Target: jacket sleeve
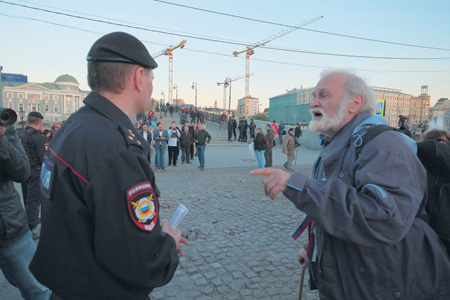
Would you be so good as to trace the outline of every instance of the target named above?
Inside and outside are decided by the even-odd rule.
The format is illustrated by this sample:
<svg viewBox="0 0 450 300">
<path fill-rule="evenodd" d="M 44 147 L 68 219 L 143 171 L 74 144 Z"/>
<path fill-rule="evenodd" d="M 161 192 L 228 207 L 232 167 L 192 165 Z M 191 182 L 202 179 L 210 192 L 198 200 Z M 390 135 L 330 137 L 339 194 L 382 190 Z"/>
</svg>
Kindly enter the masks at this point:
<svg viewBox="0 0 450 300">
<path fill-rule="evenodd" d="M 164 285 L 170 281 L 173 276 L 179 261 L 175 243 L 172 237 L 162 232 L 159 219 L 159 205 L 157 200 L 158 192 L 153 174 L 148 167 L 148 161 L 143 156 L 127 150 L 122 152 L 117 159 L 111 159 L 89 182 L 84 192 L 86 201 L 92 204 L 90 211 L 95 229 L 94 240 L 95 258 L 102 267 L 119 280 L 129 286 L 138 290 L 148 288 L 152 288 Z M 146 230 L 142 229 L 139 225 L 143 216 L 148 216 L 153 210 L 156 220 L 153 228 Z M 139 219 L 134 214 L 137 206 L 141 212 L 145 210 L 146 214 L 138 215 Z M 153 194 L 143 189 L 149 182 L 151 185 Z M 141 209 L 142 202 L 148 204 L 146 208 Z M 147 202 L 150 198 L 156 200 L 152 203 Z"/>
<path fill-rule="evenodd" d="M 21 143 L 13 128 L 9 127 L 5 133 L 5 134 L 0 136 L 0 165 L 2 170 L 9 179 L 16 182 L 22 182 L 26 181 L 30 174 L 30 168 L 28 159 Z"/>
<path fill-rule="evenodd" d="M 283 151 L 282 149 L 283 153 L 284 153 L 288 152 L 288 148 L 287 147 L 289 140 L 288 138 L 287 138 L 283 140 L 283 145 L 282 145 L 283 147 Z"/>
<path fill-rule="evenodd" d="M 206 130 L 205 133 L 206 131 L 207 143 L 209 144 L 211 140 L 212 137 L 211 136 Z"/>
<path fill-rule="evenodd" d="M 376 143 L 377 138 L 365 147 L 359 158 L 354 164 L 354 185 L 349 185 L 339 178 L 331 178 L 324 180 L 309 179 L 299 174 L 292 175 L 283 194 L 295 204 L 297 208 L 303 211 L 320 227 L 329 234 L 337 238 L 350 241 L 362 246 L 371 247 L 396 244 L 408 233 L 417 214 L 422 201 L 425 195 L 426 181 L 426 173 L 415 154 L 406 145 L 399 142 L 394 142 Z"/>
</svg>

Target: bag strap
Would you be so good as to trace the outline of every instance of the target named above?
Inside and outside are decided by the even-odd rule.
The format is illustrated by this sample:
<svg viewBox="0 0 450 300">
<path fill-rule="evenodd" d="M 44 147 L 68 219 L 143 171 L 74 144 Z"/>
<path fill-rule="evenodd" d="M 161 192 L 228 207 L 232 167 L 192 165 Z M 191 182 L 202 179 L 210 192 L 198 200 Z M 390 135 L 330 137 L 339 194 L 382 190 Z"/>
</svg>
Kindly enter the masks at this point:
<svg viewBox="0 0 450 300">
<path fill-rule="evenodd" d="M 361 135 L 357 134 L 353 135 L 349 142 L 354 142 L 356 149 L 356 153 L 357 157 L 358 157 L 364 148 L 367 143 L 368 143 L 377 136 L 382 133 L 386 131 L 391 130 L 400 132 L 400 130 L 396 128 L 392 127 L 388 125 L 374 125 L 370 127 L 369 127 L 366 132 Z"/>
</svg>

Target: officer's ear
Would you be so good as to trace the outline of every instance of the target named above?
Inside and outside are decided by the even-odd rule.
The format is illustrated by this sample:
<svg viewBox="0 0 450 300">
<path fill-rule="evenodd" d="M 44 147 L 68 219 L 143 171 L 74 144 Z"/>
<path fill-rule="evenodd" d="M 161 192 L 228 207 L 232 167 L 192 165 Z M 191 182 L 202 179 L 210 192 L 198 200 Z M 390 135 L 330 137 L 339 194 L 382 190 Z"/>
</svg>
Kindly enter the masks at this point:
<svg viewBox="0 0 450 300">
<path fill-rule="evenodd" d="M 364 97 L 361 95 L 355 95 L 350 102 L 348 107 L 348 111 L 352 114 L 356 114 L 360 112 L 364 103 Z"/>
<path fill-rule="evenodd" d="M 131 78 L 131 83 L 138 92 L 142 92 L 144 90 L 144 86 L 146 77 L 147 76 L 146 71 L 144 68 L 139 66 L 140 67 L 136 67 L 133 72 L 133 76 Z"/>
</svg>

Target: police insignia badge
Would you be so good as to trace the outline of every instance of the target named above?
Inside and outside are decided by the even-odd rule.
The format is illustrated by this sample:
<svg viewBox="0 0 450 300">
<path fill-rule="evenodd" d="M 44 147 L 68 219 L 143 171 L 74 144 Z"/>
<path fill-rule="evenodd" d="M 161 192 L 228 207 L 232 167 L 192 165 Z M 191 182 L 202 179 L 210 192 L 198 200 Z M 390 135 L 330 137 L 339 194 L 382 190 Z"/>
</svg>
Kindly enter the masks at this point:
<svg viewBox="0 0 450 300">
<path fill-rule="evenodd" d="M 146 231 L 152 231 L 156 224 L 158 217 L 158 205 L 156 200 L 156 196 L 152 186 L 149 182 L 144 182 L 136 185 L 127 190 L 127 203 L 129 211 L 131 218 L 136 225 L 140 228 Z"/>
</svg>

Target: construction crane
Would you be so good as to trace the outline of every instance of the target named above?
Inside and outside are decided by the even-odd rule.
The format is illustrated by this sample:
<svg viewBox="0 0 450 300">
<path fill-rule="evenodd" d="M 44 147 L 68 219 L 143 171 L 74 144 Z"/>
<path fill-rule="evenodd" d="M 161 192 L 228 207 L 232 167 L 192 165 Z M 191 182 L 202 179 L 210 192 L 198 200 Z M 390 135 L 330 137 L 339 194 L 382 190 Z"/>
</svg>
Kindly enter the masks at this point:
<svg viewBox="0 0 450 300">
<path fill-rule="evenodd" d="M 226 109 L 226 89 L 229 85 L 230 89 L 229 94 L 229 101 L 228 112 L 230 115 L 231 97 L 231 82 L 241 79 L 245 78 L 246 76 L 247 75 L 242 75 L 234 78 L 230 78 L 228 77 L 222 82 L 217 82 L 218 87 L 219 86 L 223 84 L 224 85 L 223 100 L 223 109 Z M 255 75 L 252 73 L 248 75 L 250 76 Z"/>
<path fill-rule="evenodd" d="M 183 49 L 186 43 L 186 40 L 184 40 L 174 47 L 171 45 L 167 48 L 153 55 L 153 58 L 156 58 L 162 55 L 168 55 L 169 57 L 169 93 L 168 100 L 171 105 L 173 101 L 173 51 L 178 48 Z"/>
<path fill-rule="evenodd" d="M 312 19 L 299 24 L 295 26 L 291 27 L 269 37 L 264 40 L 258 42 L 252 46 L 247 46 L 246 49 L 239 52 L 237 51 L 233 52 L 233 54 L 236 58 L 240 54 L 246 52 L 246 72 L 245 95 L 245 117 L 248 117 L 249 111 L 249 71 L 249 62 L 250 56 L 254 54 L 254 49 L 264 45 L 274 40 L 290 33 L 296 30 L 312 23 L 324 17 L 323 16 L 319 16 Z"/>
</svg>

